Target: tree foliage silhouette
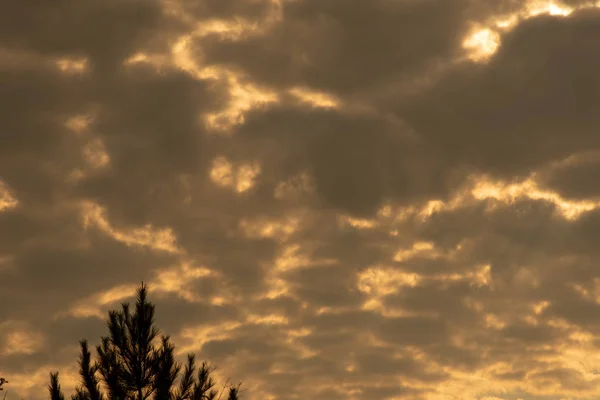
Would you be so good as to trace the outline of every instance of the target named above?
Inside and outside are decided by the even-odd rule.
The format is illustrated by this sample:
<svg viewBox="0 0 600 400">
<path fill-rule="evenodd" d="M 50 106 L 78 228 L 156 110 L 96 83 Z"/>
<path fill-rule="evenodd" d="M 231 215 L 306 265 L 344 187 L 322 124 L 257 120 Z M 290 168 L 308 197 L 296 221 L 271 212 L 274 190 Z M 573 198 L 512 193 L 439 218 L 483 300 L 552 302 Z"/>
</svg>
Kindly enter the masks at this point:
<svg viewBox="0 0 600 400">
<path fill-rule="evenodd" d="M 203 361 L 196 375 L 195 354 L 188 354 L 186 364 L 180 378 L 178 388 L 174 388 L 175 382 L 181 371 L 181 365 L 174 360 L 174 347 L 169 336 L 161 335 L 159 348 L 153 345 L 160 331 L 154 327 L 155 306 L 147 299 L 147 287 L 143 283 L 137 292 L 137 300 L 134 312 L 130 312 L 129 303 L 121 303 L 122 311 L 110 310 L 108 320 L 109 336 L 101 338 L 101 344 L 96 347 L 98 358 L 93 364 L 87 341 L 80 340 L 79 373 L 81 377 L 81 385 L 71 397 L 72 400 L 160 400 L 214 400 L 218 393 L 211 375 L 215 368 Z M 58 379 L 59 372 L 50 373 L 50 383 L 48 387 L 51 400 L 64 400 Z M 239 400 L 239 386 L 229 388 L 228 400 Z M 106 394 L 101 387 L 101 381 L 104 385 Z"/>
</svg>

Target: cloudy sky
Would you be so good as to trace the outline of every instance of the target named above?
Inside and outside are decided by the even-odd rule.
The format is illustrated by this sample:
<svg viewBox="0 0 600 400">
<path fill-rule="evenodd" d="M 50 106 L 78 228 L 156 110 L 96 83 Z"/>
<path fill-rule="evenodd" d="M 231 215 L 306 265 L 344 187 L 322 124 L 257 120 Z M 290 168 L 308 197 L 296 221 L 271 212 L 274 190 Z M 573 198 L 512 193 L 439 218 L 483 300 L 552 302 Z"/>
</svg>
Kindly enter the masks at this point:
<svg viewBox="0 0 600 400">
<path fill-rule="evenodd" d="M 0 375 L 9 379 L 7 400 L 47 398 L 48 372 L 59 370 L 68 395 L 77 382 L 78 339 L 87 338 L 94 347 L 105 333 L 106 312 L 133 298 L 140 280 L 149 283 L 160 329 L 172 337 L 181 360 L 188 351 L 219 366 L 217 378 L 243 382 L 244 400 L 386 400 L 535 400 L 597 399 L 600 394 L 600 133 L 600 4 L 593 1 L 457 0 L 7 0 L 0 5 Z"/>
</svg>

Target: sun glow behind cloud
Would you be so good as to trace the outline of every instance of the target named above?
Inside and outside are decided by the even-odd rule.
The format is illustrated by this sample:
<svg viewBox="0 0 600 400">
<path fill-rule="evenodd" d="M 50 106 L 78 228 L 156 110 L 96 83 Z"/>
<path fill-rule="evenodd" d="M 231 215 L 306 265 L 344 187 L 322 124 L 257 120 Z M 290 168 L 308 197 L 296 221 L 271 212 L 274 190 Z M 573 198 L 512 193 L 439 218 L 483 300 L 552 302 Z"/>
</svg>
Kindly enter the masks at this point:
<svg viewBox="0 0 600 400">
<path fill-rule="evenodd" d="M 468 53 L 468 58 L 473 61 L 478 62 L 485 62 L 495 53 L 501 44 L 502 33 L 503 34 L 511 30 L 523 21 L 542 15 L 548 15 L 560 17 L 567 17 L 575 11 L 580 9 L 600 7 L 600 2 L 594 3 L 584 4 L 578 7 L 572 7 L 553 0 L 535 0 L 524 2 L 519 10 L 509 14 L 494 16 L 483 22 L 476 22 L 467 36 L 463 41 L 463 47 Z"/>
<path fill-rule="evenodd" d="M 19 203 L 10 189 L 0 180 L 0 212 L 11 209 L 17 206 Z"/>
</svg>

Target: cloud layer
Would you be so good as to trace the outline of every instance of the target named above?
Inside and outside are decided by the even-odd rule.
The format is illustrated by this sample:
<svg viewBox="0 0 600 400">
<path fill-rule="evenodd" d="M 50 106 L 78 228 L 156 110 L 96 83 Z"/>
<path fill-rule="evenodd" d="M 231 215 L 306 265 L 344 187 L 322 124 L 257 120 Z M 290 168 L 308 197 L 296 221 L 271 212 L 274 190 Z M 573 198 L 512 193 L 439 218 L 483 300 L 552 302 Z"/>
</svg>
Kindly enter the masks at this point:
<svg viewBox="0 0 600 400">
<path fill-rule="evenodd" d="M 45 399 L 48 372 L 60 369 L 65 390 L 76 386 L 77 340 L 87 337 L 94 345 L 105 332 L 105 312 L 133 299 L 139 281 L 149 282 L 160 328 L 172 336 L 182 359 L 188 351 L 219 365 L 218 377 L 244 381 L 245 399 L 461 399 L 474 400 L 593 399 L 600 389 L 600 275 L 599 271 L 600 193 L 595 184 L 600 160 L 600 88 L 599 71 L 600 10 L 595 2 L 392 0 L 85 0 L 0 4 L 0 371 L 10 382 L 8 396 Z"/>
</svg>

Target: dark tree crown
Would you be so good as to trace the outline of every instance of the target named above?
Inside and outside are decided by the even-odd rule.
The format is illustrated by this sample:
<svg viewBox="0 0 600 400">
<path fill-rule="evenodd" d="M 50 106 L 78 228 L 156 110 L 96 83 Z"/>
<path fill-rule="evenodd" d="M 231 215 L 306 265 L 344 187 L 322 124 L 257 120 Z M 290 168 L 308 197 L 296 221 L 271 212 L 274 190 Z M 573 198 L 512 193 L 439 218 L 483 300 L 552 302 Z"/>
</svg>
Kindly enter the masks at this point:
<svg viewBox="0 0 600 400">
<path fill-rule="evenodd" d="M 219 392 L 214 388 L 215 384 L 211 374 L 215 369 L 205 362 L 196 370 L 194 354 L 188 354 L 186 364 L 182 371 L 182 367 L 174 358 L 174 347 L 169 336 L 160 335 L 159 346 L 154 345 L 160 332 L 154 325 L 155 306 L 147 299 L 147 287 L 143 282 L 137 292 L 137 300 L 132 314 L 128 303 L 121 303 L 122 311 L 113 310 L 108 313 L 107 325 L 110 335 L 101 338 L 101 344 L 96 347 L 97 359 L 93 363 L 86 339 L 80 341 L 79 373 L 81 377 L 81 385 L 70 398 L 74 400 L 215 400 Z M 65 400 L 59 383 L 58 372 L 50 373 L 50 383 L 48 387 L 51 400 Z M 230 388 L 228 400 L 239 400 L 239 386 Z M 0 377 L 0 387 L 6 382 Z M 178 376 L 180 381 L 175 390 Z"/>
</svg>

